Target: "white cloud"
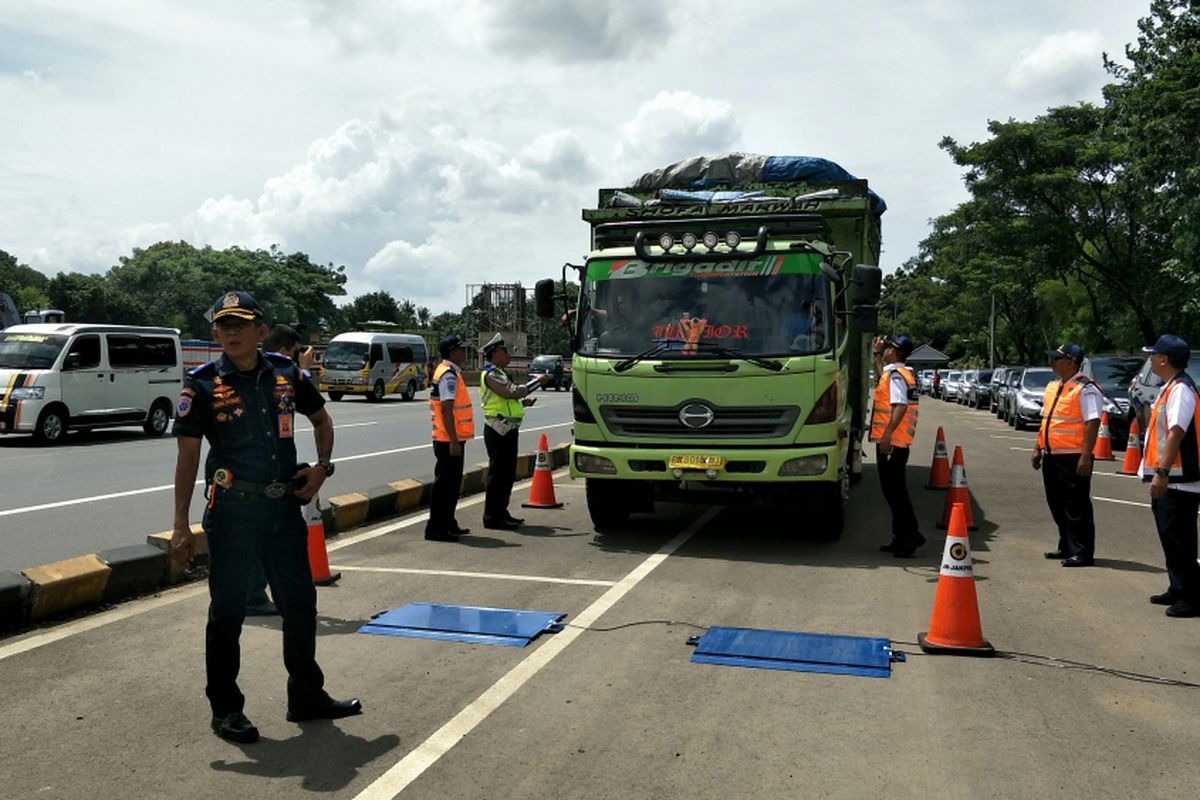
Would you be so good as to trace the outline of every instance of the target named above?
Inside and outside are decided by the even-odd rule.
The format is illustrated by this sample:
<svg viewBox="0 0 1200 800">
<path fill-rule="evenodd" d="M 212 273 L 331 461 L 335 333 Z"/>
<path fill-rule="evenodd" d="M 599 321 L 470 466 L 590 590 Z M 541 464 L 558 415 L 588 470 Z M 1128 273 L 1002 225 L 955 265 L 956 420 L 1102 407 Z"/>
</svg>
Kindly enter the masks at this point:
<svg viewBox="0 0 1200 800">
<path fill-rule="evenodd" d="M 1006 76 L 1006 85 L 1015 91 L 1030 92 L 1051 98 L 1077 98 L 1088 91 L 1096 82 L 1097 74 L 1102 72 L 1101 55 L 1104 49 L 1103 38 L 1100 32 L 1095 30 L 1073 30 L 1044 36 L 1037 45 L 1022 52 Z"/>
<path fill-rule="evenodd" d="M 622 173 L 616 177 L 627 185 L 641 173 L 691 156 L 713 154 L 734 149 L 741 141 L 741 124 L 732 105 L 723 101 L 700 97 L 685 91 L 663 91 L 641 105 L 633 119 L 622 126 L 620 138 L 614 149 L 613 166 Z"/>
<path fill-rule="evenodd" d="M 520 59 L 542 57 L 564 63 L 600 62 L 626 59 L 646 49 L 661 46 L 671 30 L 667 3 L 661 0 L 520 0 L 487 0 L 479 6 L 483 40 L 496 52 Z"/>
</svg>

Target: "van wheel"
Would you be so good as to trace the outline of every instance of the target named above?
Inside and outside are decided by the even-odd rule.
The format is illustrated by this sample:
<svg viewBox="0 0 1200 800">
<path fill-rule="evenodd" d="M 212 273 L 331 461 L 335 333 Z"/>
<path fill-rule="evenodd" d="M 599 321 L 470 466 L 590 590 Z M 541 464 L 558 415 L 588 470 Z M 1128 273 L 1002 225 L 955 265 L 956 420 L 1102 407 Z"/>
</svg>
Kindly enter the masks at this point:
<svg viewBox="0 0 1200 800">
<path fill-rule="evenodd" d="M 416 391 L 416 387 L 415 382 L 410 381 L 406 384 L 405 388 L 401 394 L 402 399 L 405 401 L 410 401 L 414 399 Z"/>
<path fill-rule="evenodd" d="M 35 439 L 42 444 L 51 445 L 61 442 L 67 431 L 68 425 L 64 410 L 60 407 L 50 407 L 43 411 L 38 420 L 34 433 Z"/>
<path fill-rule="evenodd" d="M 328 394 L 331 401 L 338 402 L 344 397 L 344 393 L 340 392 L 330 391 Z"/>
<path fill-rule="evenodd" d="M 155 437 L 161 436 L 166 432 L 170 422 L 170 407 L 166 402 L 160 399 L 154 403 L 142 428 L 148 436 Z"/>
<path fill-rule="evenodd" d="M 367 400 L 370 402 L 379 402 L 386 396 L 386 387 L 381 379 L 376 381 L 372 389 L 367 395 Z"/>
</svg>

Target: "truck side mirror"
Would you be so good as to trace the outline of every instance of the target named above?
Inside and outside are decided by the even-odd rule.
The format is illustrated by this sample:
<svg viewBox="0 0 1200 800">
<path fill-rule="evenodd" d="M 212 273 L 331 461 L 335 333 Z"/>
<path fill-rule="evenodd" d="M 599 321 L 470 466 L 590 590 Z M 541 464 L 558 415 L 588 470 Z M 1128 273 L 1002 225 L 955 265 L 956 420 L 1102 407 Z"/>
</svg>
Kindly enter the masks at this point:
<svg viewBox="0 0 1200 800">
<path fill-rule="evenodd" d="M 853 306 L 866 305 L 874 305 L 878 303 L 881 295 L 882 277 L 882 270 L 876 265 L 856 264 L 853 273 L 851 293 L 851 302 Z"/>
<path fill-rule="evenodd" d="M 850 328 L 853 332 L 860 333 L 876 333 L 879 331 L 878 310 L 875 306 L 857 306 L 850 312 Z"/>
<path fill-rule="evenodd" d="M 535 284 L 535 309 L 538 318 L 547 319 L 555 316 L 555 298 L 556 288 L 554 279 L 542 279 Z"/>
</svg>

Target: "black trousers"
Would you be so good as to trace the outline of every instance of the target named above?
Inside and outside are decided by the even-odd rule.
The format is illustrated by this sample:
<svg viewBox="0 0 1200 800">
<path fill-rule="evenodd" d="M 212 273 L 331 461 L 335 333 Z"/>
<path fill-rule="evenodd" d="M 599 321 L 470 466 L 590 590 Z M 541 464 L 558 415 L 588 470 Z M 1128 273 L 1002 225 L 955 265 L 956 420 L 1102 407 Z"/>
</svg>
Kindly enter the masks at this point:
<svg viewBox="0 0 1200 800">
<path fill-rule="evenodd" d="M 204 514 L 203 523 L 208 542 L 210 607 L 206 629 L 206 693 L 215 717 L 243 711 L 244 697 L 236 683 L 240 668 L 240 638 L 253 572 L 261 564 L 282 618 L 283 658 L 288 674 L 288 701 L 290 706 L 310 704 L 324 698 L 324 677 L 315 659 L 316 595 L 307 554 L 307 528 L 296 498 L 270 499 L 262 496 L 214 487 L 215 498 Z"/>
<path fill-rule="evenodd" d="M 483 518 L 484 523 L 501 522 L 510 517 L 508 509 L 513 484 L 516 476 L 519 430 L 515 428 L 502 436 L 486 424 L 484 430 L 484 441 L 489 460 Z"/>
<path fill-rule="evenodd" d="M 1171 592 L 1195 606 L 1200 606 L 1200 566 L 1197 562 L 1197 514 L 1200 507 L 1200 494 L 1169 489 L 1163 498 L 1152 498 L 1151 506 L 1165 558 Z"/>
<path fill-rule="evenodd" d="M 877 446 L 876 459 L 882 492 L 892 514 L 892 540 L 899 543 L 907 543 L 916 541 L 920 535 L 918 522 L 908 493 L 906 481 L 906 467 L 909 457 L 909 448 L 893 446 L 889 454 L 882 454 Z"/>
<path fill-rule="evenodd" d="M 426 533 L 443 534 L 456 531 L 459 527 L 455 519 L 455 508 L 461 492 L 464 468 L 466 443 L 462 443 L 462 450 L 460 456 L 451 456 L 450 451 L 450 443 L 434 441 L 433 448 L 436 460 L 434 481 L 431 492 L 429 519 L 426 526 Z"/>
<path fill-rule="evenodd" d="M 1057 549 L 1069 556 L 1079 556 L 1085 559 L 1094 559 L 1095 527 L 1090 491 L 1091 478 L 1078 475 L 1079 454 L 1051 454 L 1043 458 L 1041 467 L 1046 498 L 1053 519 L 1058 529 L 1059 536 Z"/>
</svg>

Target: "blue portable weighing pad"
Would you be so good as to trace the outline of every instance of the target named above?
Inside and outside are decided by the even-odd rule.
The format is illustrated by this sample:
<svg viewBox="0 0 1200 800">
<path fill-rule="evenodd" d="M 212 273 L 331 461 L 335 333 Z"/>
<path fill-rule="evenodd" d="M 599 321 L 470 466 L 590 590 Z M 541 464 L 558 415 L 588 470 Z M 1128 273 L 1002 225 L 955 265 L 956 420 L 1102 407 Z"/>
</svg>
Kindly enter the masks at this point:
<svg viewBox="0 0 1200 800">
<path fill-rule="evenodd" d="M 359 629 L 360 633 L 435 639 L 507 646 L 523 647 L 543 632 L 557 632 L 563 628 L 557 623 L 565 617 L 565 613 L 420 603 L 412 603 L 400 608 L 379 613 L 368 623 Z"/>
<path fill-rule="evenodd" d="M 889 639 L 811 633 L 723 627 L 712 627 L 701 637 L 688 640 L 697 647 L 691 660 L 696 663 L 888 678 L 891 661 L 904 661 L 904 653 L 892 650 Z"/>
</svg>

